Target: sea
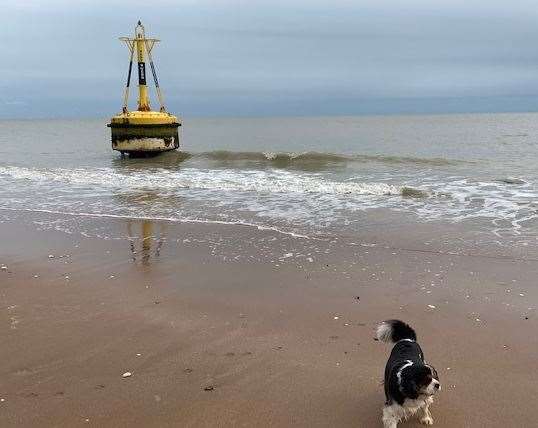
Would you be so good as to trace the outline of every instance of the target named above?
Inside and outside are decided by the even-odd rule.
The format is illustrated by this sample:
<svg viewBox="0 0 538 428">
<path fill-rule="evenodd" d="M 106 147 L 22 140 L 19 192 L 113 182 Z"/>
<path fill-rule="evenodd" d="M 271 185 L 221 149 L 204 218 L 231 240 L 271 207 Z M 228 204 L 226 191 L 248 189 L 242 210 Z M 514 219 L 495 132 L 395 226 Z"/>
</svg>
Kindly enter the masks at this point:
<svg viewBox="0 0 538 428">
<path fill-rule="evenodd" d="M 52 120 L 0 120 L 0 207 L 5 216 L 24 212 L 56 214 L 78 217 L 136 218 L 188 222 L 242 224 L 299 236 L 354 235 L 381 212 L 413 222 L 459 225 L 498 240 L 506 239 L 513 245 L 536 245 L 538 236 L 538 114 L 475 114 L 332 117 L 241 118 L 184 118 L 181 130 L 181 151 L 168 152 L 152 158 L 123 159 L 111 149 L 110 134 L 106 119 Z"/>
</svg>

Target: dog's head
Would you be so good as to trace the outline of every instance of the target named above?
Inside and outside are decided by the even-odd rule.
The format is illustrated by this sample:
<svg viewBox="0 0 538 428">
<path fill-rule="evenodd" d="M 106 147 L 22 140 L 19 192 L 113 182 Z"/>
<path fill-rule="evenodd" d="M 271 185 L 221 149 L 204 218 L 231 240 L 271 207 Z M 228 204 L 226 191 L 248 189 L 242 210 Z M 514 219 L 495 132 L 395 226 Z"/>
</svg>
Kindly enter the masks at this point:
<svg viewBox="0 0 538 428">
<path fill-rule="evenodd" d="M 416 398 L 421 395 L 432 396 L 436 394 L 440 389 L 441 385 L 440 384 L 438 375 L 435 369 L 428 365 L 413 365 L 407 369 L 407 372 L 402 380 L 402 390 L 411 398 Z"/>
</svg>

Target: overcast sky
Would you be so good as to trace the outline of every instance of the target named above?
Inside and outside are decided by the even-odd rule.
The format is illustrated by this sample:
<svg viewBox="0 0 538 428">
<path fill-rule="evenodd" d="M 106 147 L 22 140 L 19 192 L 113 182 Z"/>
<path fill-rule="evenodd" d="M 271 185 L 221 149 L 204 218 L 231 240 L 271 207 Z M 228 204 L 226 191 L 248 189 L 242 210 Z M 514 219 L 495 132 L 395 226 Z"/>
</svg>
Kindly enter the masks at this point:
<svg viewBox="0 0 538 428">
<path fill-rule="evenodd" d="M 357 0 L 353 1 L 291 0 L 144 0 L 1 0 L 0 35 L 3 42 L 0 64 L 0 117 L 106 117 L 120 109 L 128 62 L 128 50 L 116 38 L 132 34 L 137 20 L 141 19 L 149 35 L 163 40 L 154 50 L 156 65 L 169 110 L 184 116 L 301 115 L 475 111 L 538 111 L 538 5 L 532 0 Z"/>
</svg>

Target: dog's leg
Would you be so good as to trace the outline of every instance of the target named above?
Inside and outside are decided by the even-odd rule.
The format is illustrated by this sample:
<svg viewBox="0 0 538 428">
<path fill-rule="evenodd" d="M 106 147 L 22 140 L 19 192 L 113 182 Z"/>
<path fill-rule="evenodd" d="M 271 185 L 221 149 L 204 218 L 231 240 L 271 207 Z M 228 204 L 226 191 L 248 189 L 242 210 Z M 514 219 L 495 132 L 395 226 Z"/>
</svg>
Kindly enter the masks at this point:
<svg viewBox="0 0 538 428">
<path fill-rule="evenodd" d="M 394 403 L 393 405 L 385 405 L 383 409 L 383 413 L 382 420 L 384 427 L 385 428 L 397 428 L 397 425 L 400 419 L 400 418 L 397 414 Z"/>
<path fill-rule="evenodd" d="M 425 406 L 421 407 L 418 411 L 418 416 L 421 423 L 425 425 L 433 425 L 433 419 L 430 411 L 429 408 L 430 403 L 426 403 Z"/>
</svg>

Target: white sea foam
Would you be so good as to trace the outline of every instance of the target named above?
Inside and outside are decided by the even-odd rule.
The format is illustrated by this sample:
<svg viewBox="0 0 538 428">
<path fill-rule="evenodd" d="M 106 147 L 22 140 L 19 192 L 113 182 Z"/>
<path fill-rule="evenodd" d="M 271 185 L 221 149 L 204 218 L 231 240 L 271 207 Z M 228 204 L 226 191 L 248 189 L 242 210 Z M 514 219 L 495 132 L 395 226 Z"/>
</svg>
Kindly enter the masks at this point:
<svg viewBox="0 0 538 428">
<path fill-rule="evenodd" d="M 518 234 L 526 225 L 538 221 L 538 188 L 530 179 L 478 181 L 455 175 L 441 175 L 432 170 L 397 172 L 366 173 L 354 176 L 336 174 L 331 171 L 315 172 L 280 169 L 248 169 L 228 168 L 204 169 L 191 167 L 139 169 L 129 167 L 119 168 L 28 168 L 16 166 L 0 166 L 0 194 L 4 207 L 22 209 L 29 208 L 61 213 L 134 217 L 138 216 L 175 221 L 200 221 L 223 222 L 227 224 L 246 224 L 260 228 L 275 228 L 280 231 L 300 231 L 302 226 L 331 226 L 345 227 L 353 224 L 357 211 L 381 207 L 414 213 L 425 220 L 446 219 L 453 221 L 480 219 L 491 223 L 491 230 L 499 235 L 507 231 Z"/>
<path fill-rule="evenodd" d="M 118 219 L 141 220 L 167 221 L 171 222 L 209 224 L 214 224 L 230 226 L 238 226 L 251 227 L 261 231 L 272 231 L 281 234 L 291 236 L 295 238 L 310 239 L 317 239 L 317 238 L 306 235 L 280 229 L 276 227 L 261 225 L 243 221 L 230 221 L 208 220 L 185 218 L 145 216 L 108 214 L 102 213 L 73 212 L 57 210 L 39 209 L 5 208 L 2 207 L 1 209 L 9 211 L 22 211 L 49 214 L 77 217 L 106 218 Z M 66 229 L 67 233 L 71 233 L 70 229 Z M 46 224 L 51 225 L 50 221 Z"/>
<path fill-rule="evenodd" d="M 0 167 L 0 175 L 4 175 L 17 180 L 27 180 L 39 183 L 54 182 L 74 185 L 89 186 L 96 186 L 100 188 L 141 189 L 195 189 L 229 191 L 249 191 L 261 193 L 309 193 L 332 194 L 385 195 L 400 195 L 403 188 L 385 183 L 341 182 L 328 180 L 318 174 L 304 174 L 281 170 L 262 171 L 252 170 L 203 170 L 195 168 L 185 168 L 178 171 L 163 169 L 156 169 L 140 172 L 134 171 L 118 172 L 110 168 L 88 169 L 66 169 L 62 168 L 48 169 L 9 167 Z"/>
</svg>

